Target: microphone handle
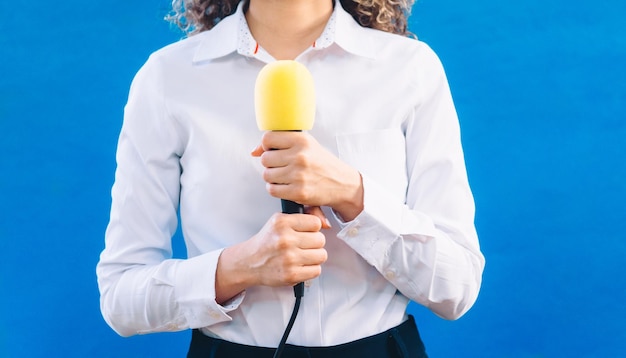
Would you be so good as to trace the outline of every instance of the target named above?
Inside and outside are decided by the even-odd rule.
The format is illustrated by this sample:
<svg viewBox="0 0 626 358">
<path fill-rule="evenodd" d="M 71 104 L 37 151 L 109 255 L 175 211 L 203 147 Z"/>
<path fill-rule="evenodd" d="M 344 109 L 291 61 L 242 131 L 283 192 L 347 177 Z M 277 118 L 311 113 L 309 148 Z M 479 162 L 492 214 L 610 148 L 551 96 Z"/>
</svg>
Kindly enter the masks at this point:
<svg viewBox="0 0 626 358">
<path fill-rule="evenodd" d="M 281 199 L 282 213 L 289 214 L 303 214 L 304 212 L 304 206 L 295 202 L 289 200 Z"/>
<path fill-rule="evenodd" d="M 304 206 L 295 202 L 289 200 L 281 199 L 282 213 L 289 214 L 304 214 Z M 301 282 L 294 286 L 294 293 L 296 297 L 302 297 L 304 293 L 304 284 Z"/>
<path fill-rule="evenodd" d="M 304 205 L 289 200 L 281 199 L 282 213 L 289 214 L 304 214 Z M 305 283 L 301 282 L 293 286 L 294 290 L 294 294 L 297 299 L 303 297 L 304 291 L 304 284 Z M 297 132 L 301 132 L 301 130 L 291 130 Z"/>
</svg>

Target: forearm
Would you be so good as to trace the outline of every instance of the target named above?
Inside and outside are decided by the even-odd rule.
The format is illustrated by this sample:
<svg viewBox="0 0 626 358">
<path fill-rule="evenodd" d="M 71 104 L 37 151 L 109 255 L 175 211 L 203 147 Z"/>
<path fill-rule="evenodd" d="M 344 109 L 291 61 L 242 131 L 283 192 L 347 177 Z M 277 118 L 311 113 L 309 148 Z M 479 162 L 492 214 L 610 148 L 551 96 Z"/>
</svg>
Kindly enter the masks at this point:
<svg viewBox="0 0 626 358">
<path fill-rule="evenodd" d="M 167 285 L 155 285 L 159 273 L 175 269 L 176 262 L 170 261 L 160 265 L 135 267 L 122 270 L 114 269 L 113 265 L 103 264 L 98 264 L 98 281 L 101 294 L 100 301 L 102 315 L 111 328 L 122 336 L 129 336 L 151 331 L 170 330 L 184 324 L 177 315 L 170 311 L 168 302 L 173 302 L 174 287 Z M 119 273 L 112 273 L 113 269 Z"/>
<path fill-rule="evenodd" d="M 219 254 L 219 250 L 187 260 L 165 260 L 159 263 L 136 265 L 125 265 L 110 261 L 105 257 L 99 264 L 97 269 L 99 286 L 101 293 L 101 311 L 108 324 L 120 335 L 127 336 L 151 332 L 172 331 L 202 327 L 229 320 L 228 310 L 218 305 L 215 300 L 214 285 L 215 263 Z"/>
<path fill-rule="evenodd" d="M 387 233 L 366 230 L 365 225 L 356 231 L 354 226 L 349 225 L 340 233 L 340 237 L 362 256 L 402 293 L 410 299 L 428 307 L 440 316 L 449 319 L 456 319 L 468 310 L 476 299 L 480 287 L 484 260 L 480 253 L 461 246 L 442 231 L 436 236 L 424 236 L 417 234 L 407 234 Z"/>
<path fill-rule="evenodd" d="M 457 318 L 469 309 L 475 301 L 480 287 L 484 260 L 480 252 L 476 235 L 472 222 L 473 214 L 470 198 L 459 198 L 458 203 L 467 205 L 465 217 L 459 218 L 446 218 L 433 211 L 429 216 L 423 211 L 417 210 L 395 200 L 370 180 L 366 180 L 365 209 L 356 219 L 345 224 L 338 236 L 348 244 L 400 291 L 409 298 L 433 310 L 436 314 L 449 319 Z"/>
</svg>

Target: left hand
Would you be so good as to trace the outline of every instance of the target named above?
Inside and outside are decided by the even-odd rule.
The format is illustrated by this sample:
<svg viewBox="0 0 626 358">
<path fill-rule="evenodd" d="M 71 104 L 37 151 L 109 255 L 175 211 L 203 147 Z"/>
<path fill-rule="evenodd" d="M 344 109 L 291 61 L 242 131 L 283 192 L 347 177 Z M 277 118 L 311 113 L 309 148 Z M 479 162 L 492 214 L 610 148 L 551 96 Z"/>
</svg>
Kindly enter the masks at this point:
<svg viewBox="0 0 626 358">
<path fill-rule="evenodd" d="M 363 189 L 361 177 L 358 171 L 342 161 L 324 148 L 309 134 L 305 132 L 277 131 L 268 131 L 262 136 L 261 144 L 252 151 L 252 155 L 261 158 L 262 165 L 266 168 L 263 174 L 263 178 L 267 184 L 267 190 L 272 196 L 310 206 L 329 206 L 339 213 L 344 221 L 352 221 L 363 209 Z"/>
</svg>

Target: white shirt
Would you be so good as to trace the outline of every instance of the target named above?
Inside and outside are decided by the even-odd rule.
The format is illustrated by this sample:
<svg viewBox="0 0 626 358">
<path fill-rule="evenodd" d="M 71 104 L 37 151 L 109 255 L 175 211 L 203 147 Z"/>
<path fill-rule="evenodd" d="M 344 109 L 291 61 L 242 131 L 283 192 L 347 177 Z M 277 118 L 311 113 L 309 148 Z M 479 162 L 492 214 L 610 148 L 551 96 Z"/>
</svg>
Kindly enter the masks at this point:
<svg viewBox="0 0 626 358">
<path fill-rule="evenodd" d="M 276 347 L 289 318 L 294 303 L 293 288 L 251 287 L 222 307 L 215 302 L 214 278 L 218 257 L 224 248 L 248 239 L 258 232 L 272 214 L 280 211 L 280 201 L 266 193 L 260 161 L 249 154 L 262 138 L 254 117 L 253 91 L 256 76 L 265 63 L 274 61 L 251 37 L 240 6 L 235 14 L 222 20 L 215 28 L 156 51 L 138 73 L 131 87 L 117 152 L 117 169 L 112 194 L 111 218 L 106 233 L 106 245 L 97 268 L 103 317 L 121 335 L 200 328 L 208 335 L 243 344 Z M 442 65 L 431 49 L 420 41 L 361 27 L 338 5 L 321 37 L 296 59 L 312 71 L 317 95 L 315 127 L 309 132 L 329 150 L 363 174 L 365 210 L 351 222 L 343 223 L 325 207 L 333 229 L 324 230 L 328 258 L 319 277 L 306 283 L 302 305 L 288 342 L 296 345 L 319 346 L 336 345 L 382 332 L 404 321 L 409 300 L 416 301 L 444 318 L 456 319 L 471 307 L 478 295 L 484 263 L 473 222 L 474 205 L 466 175 L 457 118 Z M 172 259 L 171 238 L 177 228 L 179 210 L 189 260 Z"/>
</svg>

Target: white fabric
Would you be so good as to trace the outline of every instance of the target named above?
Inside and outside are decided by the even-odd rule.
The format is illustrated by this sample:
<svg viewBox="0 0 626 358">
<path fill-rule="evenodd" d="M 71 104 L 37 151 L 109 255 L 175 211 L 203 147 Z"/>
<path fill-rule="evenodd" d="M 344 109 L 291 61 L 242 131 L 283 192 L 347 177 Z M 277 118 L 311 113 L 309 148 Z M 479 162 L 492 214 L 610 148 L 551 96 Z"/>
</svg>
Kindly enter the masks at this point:
<svg viewBox="0 0 626 358">
<path fill-rule="evenodd" d="M 273 58 L 262 49 L 249 52 L 249 33 L 240 7 L 235 14 L 221 21 L 214 29 L 176 43 L 154 53 L 133 80 L 120 136 L 110 222 L 106 232 L 106 245 L 97 268 L 102 313 L 109 325 L 121 335 L 200 328 L 207 334 L 243 344 L 276 347 L 291 313 L 294 300 L 292 288 L 252 287 L 223 306 L 215 303 L 214 281 L 216 265 L 221 249 L 252 237 L 273 213 L 280 211 L 280 201 L 268 195 L 261 174 L 263 166 L 249 154 L 262 138 L 254 119 L 253 90 L 257 72 Z M 479 290 L 484 262 L 473 223 L 474 205 L 466 175 L 457 118 L 442 66 L 433 51 L 423 42 L 361 27 L 338 5 L 322 38 L 296 59 L 312 71 L 317 93 L 316 123 L 311 133 L 320 143 L 363 174 L 365 209 L 355 220 L 344 224 L 328 208 L 324 208 L 334 228 L 325 231 L 329 257 L 319 278 L 306 283 L 305 296 L 288 343 L 312 346 L 334 345 L 376 334 L 404 321 L 408 302 L 413 299 L 444 318 L 455 319 L 472 307 Z M 171 238 L 177 228 L 179 211 L 189 260 L 171 259 Z"/>
</svg>

